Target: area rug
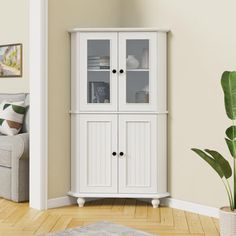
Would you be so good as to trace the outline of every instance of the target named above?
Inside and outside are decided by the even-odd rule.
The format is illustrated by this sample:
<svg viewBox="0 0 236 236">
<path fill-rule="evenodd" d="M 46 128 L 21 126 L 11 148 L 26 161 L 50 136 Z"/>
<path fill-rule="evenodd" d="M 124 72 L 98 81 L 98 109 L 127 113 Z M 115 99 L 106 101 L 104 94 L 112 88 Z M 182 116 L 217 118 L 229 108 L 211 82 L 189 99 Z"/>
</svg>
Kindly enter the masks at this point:
<svg viewBox="0 0 236 236">
<path fill-rule="evenodd" d="M 82 227 L 73 228 L 63 231 L 55 233 L 51 233 L 42 235 L 40 236 L 151 236 L 153 235 L 140 231 L 124 226 L 116 224 L 114 224 L 110 222 L 106 222 L 102 221 L 104 222 L 99 222 Z"/>
</svg>

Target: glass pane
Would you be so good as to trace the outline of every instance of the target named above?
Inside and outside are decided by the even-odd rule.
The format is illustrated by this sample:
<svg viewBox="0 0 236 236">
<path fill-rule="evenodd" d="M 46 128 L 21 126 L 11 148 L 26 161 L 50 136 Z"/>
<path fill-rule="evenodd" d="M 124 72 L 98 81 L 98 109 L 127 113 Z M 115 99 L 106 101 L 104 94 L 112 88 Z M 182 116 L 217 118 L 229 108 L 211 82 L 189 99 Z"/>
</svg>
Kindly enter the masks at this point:
<svg viewBox="0 0 236 236">
<path fill-rule="evenodd" d="M 87 63 L 87 90 L 88 88 L 87 95 L 87 103 L 110 103 L 110 40 L 88 40 L 87 49 L 87 56 L 88 54 Z"/>
<path fill-rule="evenodd" d="M 88 40 L 87 54 L 88 56 L 88 69 L 97 69 L 95 70 L 104 69 L 110 69 L 110 41 L 108 40 Z"/>
<path fill-rule="evenodd" d="M 126 103 L 149 103 L 149 40 L 126 40 L 126 72 L 127 70 L 126 77 Z"/>
<path fill-rule="evenodd" d="M 88 81 L 88 88 L 87 95 L 88 93 L 87 102 L 90 103 L 109 103 L 110 101 L 110 72 L 108 71 L 88 71 L 87 75 Z"/>
<path fill-rule="evenodd" d="M 127 70 L 132 69 L 148 69 L 149 67 L 149 40 L 127 40 L 126 51 L 126 62 Z"/>
<path fill-rule="evenodd" d="M 126 102 L 129 103 L 149 103 L 149 72 L 147 71 L 127 71 L 126 88 Z"/>
</svg>

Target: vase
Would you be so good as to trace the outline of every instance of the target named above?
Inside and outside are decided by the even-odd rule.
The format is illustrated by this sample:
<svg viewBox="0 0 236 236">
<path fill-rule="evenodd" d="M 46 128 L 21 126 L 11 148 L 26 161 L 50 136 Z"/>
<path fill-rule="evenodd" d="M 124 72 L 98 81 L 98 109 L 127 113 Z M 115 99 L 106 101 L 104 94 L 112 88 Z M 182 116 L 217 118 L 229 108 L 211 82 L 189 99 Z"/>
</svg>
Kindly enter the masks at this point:
<svg viewBox="0 0 236 236">
<path fill-rule="evenodd" d="M 135 57 L 134 55 L 128 55 L 127 59 L 126 60 L 127 69 L 137 69 L 138 68 L 140 63 L 139 62 Z"/>
<path fill-rule="evenodd" d="M 223 236 L 236 236 L 236 211 L 230 211 L 232 210 L 228 207 L 222 207 L 219 212 L 220 224 L 220 235 Z"/>
<path fill-rule="evenodd" d="M 149 49 L 148 48 L 144 48 L 143 50 L 141 64 L 141 68 L 146 69 L 150 68 L 149 67 Z"/>
</svg>

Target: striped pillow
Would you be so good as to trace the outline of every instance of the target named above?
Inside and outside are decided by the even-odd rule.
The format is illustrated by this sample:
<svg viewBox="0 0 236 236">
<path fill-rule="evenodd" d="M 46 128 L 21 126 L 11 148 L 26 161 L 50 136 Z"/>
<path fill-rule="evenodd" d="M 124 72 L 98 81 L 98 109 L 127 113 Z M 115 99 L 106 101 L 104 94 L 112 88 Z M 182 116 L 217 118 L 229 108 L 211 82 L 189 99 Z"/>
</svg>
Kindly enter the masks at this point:
<svg viewBox="0 0 236 236">
<path fill-rule="evenodd" d="M 11 102 L 3 101 L 0 105 L 0 132 L 3 134 L 13 136 L 11 135 L 15 135 L 19 133 L 22 127 L 23 123 L 24 115 L 26 111 L 26 108 L 24 104 L 24 101 L 20 102 Z"/>
</svg>

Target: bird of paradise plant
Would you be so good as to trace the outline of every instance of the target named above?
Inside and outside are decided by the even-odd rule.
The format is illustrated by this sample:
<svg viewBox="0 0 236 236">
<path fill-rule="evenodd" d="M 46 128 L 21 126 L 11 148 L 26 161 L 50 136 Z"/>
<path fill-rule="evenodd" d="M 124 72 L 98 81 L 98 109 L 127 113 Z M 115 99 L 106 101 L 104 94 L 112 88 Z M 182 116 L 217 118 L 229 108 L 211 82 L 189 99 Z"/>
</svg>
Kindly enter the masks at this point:
<svg viewBox="0 0 236 236">
<path fill-rule="evenodd" d="M 224 94 L 224 100 L 226 113 L 228 117 L 232 122 L 232 124 L 225 132 L 226 136 L 225 140 L 231 155 L 233 159 L 233 167 L 232 169 L 229 163 L 218 151 L 207 149 L 203 150 L 195 148 L 190 149 L 193 151 L 204 160 L 215 170 L 222 180 L 228 196 L 230 208 L 233 211 L 236 207 L 236 128 L 235 124 L 236 116 L 236 71 L 228 72 L 230 71 L 225 71 L 222 75 L 221 79 L 221 83 Z M 229 182 L 229 178 L 233 175 L 233 183 L 234 191 L 232 192 Z"/>
</svg>

